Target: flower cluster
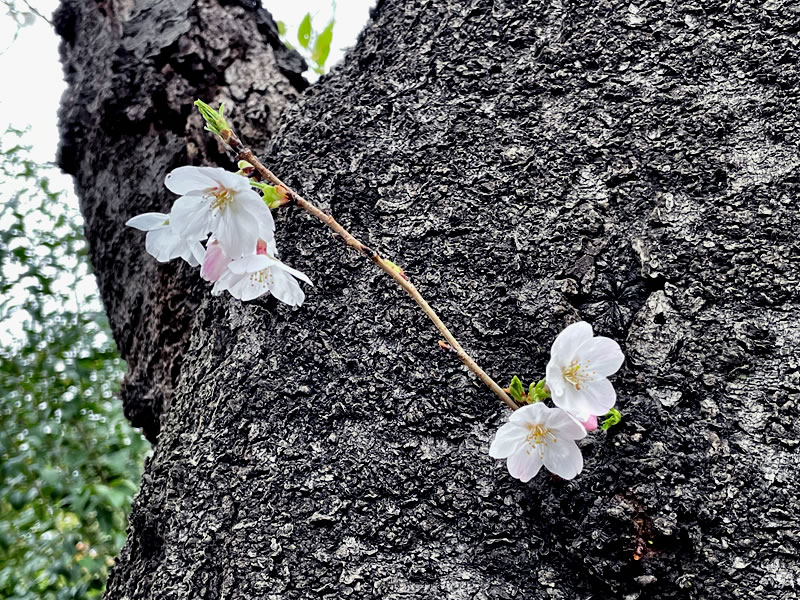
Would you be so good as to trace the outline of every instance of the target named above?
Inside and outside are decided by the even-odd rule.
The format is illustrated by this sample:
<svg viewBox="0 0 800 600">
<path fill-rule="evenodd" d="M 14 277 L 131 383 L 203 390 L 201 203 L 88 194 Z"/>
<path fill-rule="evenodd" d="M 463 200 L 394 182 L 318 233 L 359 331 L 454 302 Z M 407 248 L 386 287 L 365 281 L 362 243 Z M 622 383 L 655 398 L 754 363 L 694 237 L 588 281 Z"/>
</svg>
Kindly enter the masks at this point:
<svg viewBox="0 0 800 600">
<path fill-rule="evenodd" d="M 245 301 L 270 293 L 280 300 L 292 306 L 301 306 L 305 296 L 297 281 L 311 282 L 303 273 L 289 267 L 277 259 L 273 217 L 264 199 L 254 190 L 249 179 L 221 168 L 184 166 L 176 169 L 166 176 L 166 188 L 180 196 L 173 204 L 170 214 L 145 213 L 128 220 L 127 225 L 146 232 L 145 249 L 161 263 L 181 257 L 192 266 L 200 266 L 203 279 L 214 283 L 212 293 L 217 295 L 226 290 L 235 298 Z"/>
<path fill-rule="evenodd" d="M 583 458 L 575 442 L 597 427 L 597 416 L 612 412 L 616 399 L 614 388 L 607 378 L 618 370 L 625 360 L 617 342 L 605 337 L 594 337 L 592 328 L 587 322 L 579 322 L 569 326 L 558 335 L 551 349 L 551 357 L 546 369 L 546 379 L 535 386 L 531 383 L 530 392 L 523 400 L 530 402 L 513 412 L 508 422 L 499 429 L 488 453 L 495 458 L 507 458 L 508 473 L 526 483 L 538 473 L 542 465 L 555 474 L 565 479 L 573 479 L 583 469 Z M 552 409 L 541 402 L 543 390 L 547 390 L 555 405 Z M 519 389 L 512 394 L 519 402 L 522 386 L 515 377 Z M 613 420 L 618 423 L 617 412 Z"/>
</svg>

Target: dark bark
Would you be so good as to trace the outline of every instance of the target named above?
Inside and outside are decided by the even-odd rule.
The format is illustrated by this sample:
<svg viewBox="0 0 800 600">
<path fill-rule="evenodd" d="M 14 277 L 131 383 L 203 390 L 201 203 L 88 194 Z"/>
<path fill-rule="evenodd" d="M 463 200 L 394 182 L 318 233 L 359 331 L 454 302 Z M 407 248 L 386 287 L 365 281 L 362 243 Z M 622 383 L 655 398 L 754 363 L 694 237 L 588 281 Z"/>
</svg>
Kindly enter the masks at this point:
<svg viewBox="0 0 800 600">
<path fill-rule="evenodd" d="M 508 411 L 448 354 L 438 350 L 435 330 L 390 281 L 294 208 L 278 212 L 278 243 L 288 263 L 309 273 L 317 285 L 297 312 L 268 299 L 248 304 L 208 296 L 208 289 L 173 266 L 159 267 L 141 254 L 141 235 L 124 231 L 124 218 L 169 201 L 159 186 L 166 169 L 198 158 L 185 150 L 187 105 L 203 89 L 162 86 L 169 98 L 138 112 L 133 94 L 166 63 L 180 75 L 181 46 L 167 28 L 140 27 L 105 44 L 93 40 L 89 4 L 61 11 L 75 16 L 64 47 L 67 70 L 79 68 L 65 99 L 65 164 L 76 174 L 98 277 L 123 354 L 129 360 L 142 347 L 180 365 L 167 376 L 131 374 L 126 406 L 172 396 L 131 517 L 129 538 L 109 585 L 108 598 L 767 598 L 793 598 L 800 577 L 798 519 L 800 357 L 798 244 L 798 12 L 783 3 L 706 2 L 700 5 L 513 1 L 439 2 L 383 0 L 347 61 L 286 111 L 265 155 L 269 165 L 305 195 L 319 199 L 351 231 L 401 264 L 483 366 L 502 383 L 518 372 L 526 380 L 541 377 L 553 336 L 568 323 L 582 317 L 621 342 L 629 360 L 615 380 L 624 423 L 583 443 L 586 471 L 571 483 L 541 475 L 526 486 L 513 479 L 485 451 Z M 162 316 L 178 305 L 192 309 L 176 332 Z M 252 141 L 263 114 L 235 124 Z M 115 49 L 161 48 L 146 58 Z M 206 46 L 203 65 L 218 64 Z M 223 30 L 249 21 L 218 21 Z M 246 72 L 236 84 L 254 90 Z M 121 89 L 111 72 L 126 73 Z"/>
<path fill-rule="evenodd" d="M 268 13 L 227 2 L 181 0 L 159 2 L 64 2 L 55 16 L 68 87 L 62 102 L 60 166 L 75 177 L 96 276 L 118 347 L 130 367 L 121 392 L 127 417 L 155 442 L 163 410 L 169 405 L 184 356 L 191 324 L 205 288 L 198 276 L 176 262 L 162 267 L 142 252 L 141 235 L 121 225 L 134 214 L 150 211 L 168 212 L 174 197 L 162 186 L 166 173 L 179 165 L 208 163 L 226 166 L 230 163 L 204 131 L 202 120 L 191 105 L 197 97 L 227 102 L 252 144 L 260 148 L 275 131 L 283 108 L 306 86 L 303 60 L 280 43 L 275 25 Z"/>
</svg>

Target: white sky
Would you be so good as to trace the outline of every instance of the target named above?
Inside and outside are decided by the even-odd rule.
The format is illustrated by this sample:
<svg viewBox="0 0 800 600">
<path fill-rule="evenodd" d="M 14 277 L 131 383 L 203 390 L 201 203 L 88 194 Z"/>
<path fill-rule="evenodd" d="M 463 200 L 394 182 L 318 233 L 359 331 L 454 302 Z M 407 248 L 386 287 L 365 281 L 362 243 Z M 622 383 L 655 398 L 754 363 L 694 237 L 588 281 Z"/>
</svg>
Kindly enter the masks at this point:
<svg viewBox="0 0 800 600">
<path fill-rule="evenodd" d="M 58 141 L 57 118 L 58 105 L 65 86 L 58 54 L 58 38 L 48 23 L 38 17 L 32 24 L 21 29 L 16 40 L 12 41 L 16 28 L 12 19 L 3 12 L 4 5 L 0 3 L 0 82 L 0 134 L 9 125 L 17 129 L 31 128 L 22 141 L 32 147 L 30 158 L 39 163 L 54 163 Z M 336 23 L 334 28 L 330 55 L 327 62 L 328 69 L 342 58 L 346 49 L 353 45 L 368 19 L 369 11 L 376 0 L 339 0 L 338 6 L 331 0 L 263 0 L 263 5 L 275 18 L 286 23 L 288 40 L 295 46 L 299 46 L 296 35 L 298 26 L 307 12 L 311 14 L 314 31 L 321 31 L 335 13 Z M 16 312 L 5 320 L 0 313 L 0 345 L 8 346 L 21 331 L 19 321 L 25 318 L 24 313 Z M 53 190 L 66 190 L 65 200 L 72 208 L 78 204 L 74 196 L 71 178 L 53 170 L 49 174 Z M 58 0 L 28 0 L 42 14 L 49 17 L 58 5 Z M 87 277 L 80 286 L 88 295 L 95 286 L 94 277 Z M 0 190 L 0 202 L 4 202 L 13 187 L 13 182 L 5 182 L 5 193 Z M 317 77 L 310 71 L 306 74 L 312 82 Z"/>
</svg>

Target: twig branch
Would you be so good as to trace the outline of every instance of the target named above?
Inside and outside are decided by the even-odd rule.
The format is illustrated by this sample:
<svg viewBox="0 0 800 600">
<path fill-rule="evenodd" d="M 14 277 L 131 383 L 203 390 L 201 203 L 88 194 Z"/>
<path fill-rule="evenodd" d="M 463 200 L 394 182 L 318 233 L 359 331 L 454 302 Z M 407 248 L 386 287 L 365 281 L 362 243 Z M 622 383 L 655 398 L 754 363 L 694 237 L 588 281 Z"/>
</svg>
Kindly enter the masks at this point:
<svg viewBox="0 0 800 600">
<path fill-rule="evenodd" d="M 226 129 L 221 137 L 237 155 L 237 159 L 246 161 L 258 172 L 262 179 L 286 190 L 289 200 L 294 202 L 300 207 L 311 214 L 341 236 L 347 245 L 353 248 L 376 264 L 411 296 L 433 323 L 462 362 L 513 411 L 518 408 L 514 401 L 467 353 L 404 273 L 391 262 L 381 257 L 377 252 L 361 242 L 351 234 L 332 217 L 294 191 L 284 183 L 256 157 L 250 149 L 245 147 L 233 131 Z"/>
</svg>

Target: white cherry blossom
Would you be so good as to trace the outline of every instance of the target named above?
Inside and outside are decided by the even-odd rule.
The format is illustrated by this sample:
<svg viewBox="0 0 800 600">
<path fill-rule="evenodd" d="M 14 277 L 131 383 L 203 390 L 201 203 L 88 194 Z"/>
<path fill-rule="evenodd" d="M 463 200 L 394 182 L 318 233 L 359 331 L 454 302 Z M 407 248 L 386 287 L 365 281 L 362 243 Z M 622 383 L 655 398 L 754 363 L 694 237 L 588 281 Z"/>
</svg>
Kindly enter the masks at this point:
<svg viewBox="0 0 800 600">
<path fill-rule="evenodd" d="M 147 232 L 145 243 L 145 250 L 160 262 L 165 262 L 180 257 L 194 267 L 204 261 L 205 251 L 200 241 L 203 237 L 192 238 L 183 236 L 171 223 L 171 216 L 163 213 L 154 213 L 141 214 L 128 220 L 125 225 Z"/>
<path fill-rule="evenodd" d="M 577 421 L 564 411 L 558 408 L 551 408 L 540 402 L 523 406 L 512 413 L 507 423 L 500 427 L 489 449 L 490 457 L 501 459 L 506 457 L 508 470 L 511 476 L 526 482 L 533 478 L 543 465 L 551 472 L 565 479 L 573 479 L 583 469 L 583 458 L 575 441 L 586 437 L 586 431 Z"/>
<path fill-rule="evenodd" d="M 605 337 L 593 337 L 592 326 L 585 322 L 577 322 L 564 329 L 555 340 L 551 350 L 551 357 L 546 369 L 546 379 L 554 404 L 568 412 L 580 421 L 587 421 L 593 416 L 606 414 L 615 404 L 616 394 L 612 385 L 607 378 L 618 370 L 624 361 L 624 357 L 617 342 Z"/>
<path fill-rule="evenodd" d="M 174 170 L 165 178 L 165 185 L 171 191 L 182 196 L 174 202 L 171 214 L 172 223 L 184 237 L 205 239 L 210 232 L 229 256 L 235 259 L 251 253 L 258 239 L 271 239 L 274 234 L 274 222 L 271 212 L 263 200 L 251 187 L 248 179 L 220 168 L 183 166 Z"/>
<path fill-rule="evenodd" d="M 229 263 L 226 270 L 219 278 L 212 289 L 212 294 L 218 295 L 226 290 L 234 297 L 243 301 L 253 300 L 269 292 L 279 300 L 291 306 L 300 306 L 306 297 L 295 278 L 310 284 L 312 283 L 305 274 L 286 265 L 267 252 L 274 252 L 274 243 L 268 244 L 263 240 L 259 240 L 256 254 L 235 260 Z"/>
</svg>

